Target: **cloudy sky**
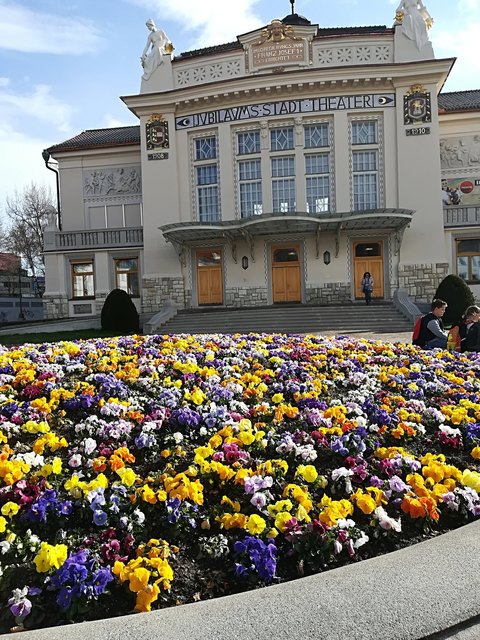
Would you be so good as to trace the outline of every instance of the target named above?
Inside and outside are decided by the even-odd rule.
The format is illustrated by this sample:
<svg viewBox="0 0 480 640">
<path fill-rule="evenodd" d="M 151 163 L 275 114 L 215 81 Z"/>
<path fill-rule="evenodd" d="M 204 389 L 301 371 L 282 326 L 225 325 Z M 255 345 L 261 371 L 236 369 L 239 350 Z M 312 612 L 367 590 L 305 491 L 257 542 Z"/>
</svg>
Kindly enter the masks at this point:
<svg viewBox="0 0 480 640">
<path fill-rule="evenodd" d="M 290 0 L 113 0 L 0 0 L 0 215 L 6 199 L 32 182 L 49 186 L 54 190 L 55 180 L 53 172 L 46 170 L 41 155 L 43 149 L 88 129 L 135 124 L 136 120 L 118 97 L 139 92 L 141 71 L 139 59 L 148 34 L 144 21 L 151 16 L 173 41 L 177 53 L 196 48 L 233 41 L 237 35 L 267 24 L 274 18 L 282 18 L 291 11 Z M 477 52 L 480 35 L 480 0 L 425 0 L 426 5 L 436 22 L 430 33 L 436 57 L 458 57 L 444 90 L 451 91 L 480 88 L 480 57 Z M 336 0 L 328 3 L 316 0 L 296 0 L 295 11 L 321 26 L 392 25 L 398 0 Z"/>
</svg>

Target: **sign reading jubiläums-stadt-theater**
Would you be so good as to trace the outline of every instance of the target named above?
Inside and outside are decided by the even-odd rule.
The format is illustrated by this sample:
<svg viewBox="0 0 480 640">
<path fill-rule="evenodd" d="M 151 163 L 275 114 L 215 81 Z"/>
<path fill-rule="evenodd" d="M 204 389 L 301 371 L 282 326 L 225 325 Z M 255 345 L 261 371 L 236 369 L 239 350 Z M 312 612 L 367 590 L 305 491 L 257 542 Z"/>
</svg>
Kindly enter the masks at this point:
<svg viewBox="0 0 480 640">
<path fill-rule="evenodd" d="M 176 130 L 186 129 L 229 122 L 274 116 L 331 111 L 395 107 L 395 94 L 391 93 L 372 94 L 329 96 L 296 100 L 269 102 L 251 105 L 233 107 L 197 113 L 185 116 L 175 117 L 175 126 Z"/>
</svg>

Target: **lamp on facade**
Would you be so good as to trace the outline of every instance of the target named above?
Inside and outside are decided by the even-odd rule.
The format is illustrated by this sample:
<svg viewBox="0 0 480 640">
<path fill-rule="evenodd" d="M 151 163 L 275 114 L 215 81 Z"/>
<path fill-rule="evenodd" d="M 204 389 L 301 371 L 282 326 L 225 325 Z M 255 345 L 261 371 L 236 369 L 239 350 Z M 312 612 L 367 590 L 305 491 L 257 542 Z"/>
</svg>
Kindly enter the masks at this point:
<svg viewBox="0 0 480 640">
<path fill-rule="evenodd" d="M 59 177 L 59 173 L 58 168 L 50 165 L 51 156 L 48 150 L 44 149 L 42 152 L 42 157 L 45 163 L 46 168 L 54 172 L 56 177 L 56 188 L 57 206 L 58 228 L 61 232 L 62 228 L 62 224 L 60 206 L 60 200 Z"/>
<path fill-rule="evenodd" d="M 248 267 L 248 257 L 243 255 L 241 263 L 242 265 L 242 267 L 245 271 Z"/>
<path fill-rule="evenodd" d="M 329 265 L 331 261 L 331 255 L 329 251 L 325 251 L 323 255 L 323 260 L 325 265 Z"/>
</svg>

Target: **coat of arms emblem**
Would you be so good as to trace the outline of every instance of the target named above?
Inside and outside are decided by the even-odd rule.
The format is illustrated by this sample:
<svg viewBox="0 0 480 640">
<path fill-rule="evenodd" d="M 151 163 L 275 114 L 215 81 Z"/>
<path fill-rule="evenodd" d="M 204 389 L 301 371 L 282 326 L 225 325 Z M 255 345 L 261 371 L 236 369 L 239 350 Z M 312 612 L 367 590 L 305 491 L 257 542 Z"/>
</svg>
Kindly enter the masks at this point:
<svg viewBox="0 0 480 640">
<path fill-rule="evenodd" d="M 161 148 L 169 148 L 169 142 L 168 123 L 161 114 L 153 114 L 147 122 L 146 127 L 146 140 L 147 150 L 153 150 Z"/>
<path fill-rule="evenodd" d="M 413 85 L 404 97 L 404 125 L 412 125 L 422 123 L 431 122 L 431 100 L 430 93 L 426 91 L 424 87 L 420 85 Z"/>
</svg>

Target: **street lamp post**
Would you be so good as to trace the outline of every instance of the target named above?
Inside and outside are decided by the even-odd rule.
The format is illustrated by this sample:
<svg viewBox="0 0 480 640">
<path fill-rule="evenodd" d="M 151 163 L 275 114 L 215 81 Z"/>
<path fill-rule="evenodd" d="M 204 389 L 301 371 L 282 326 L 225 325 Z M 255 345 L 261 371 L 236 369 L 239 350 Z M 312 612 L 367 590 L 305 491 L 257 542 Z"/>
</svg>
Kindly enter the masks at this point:
<svg viewBox="0 0 480 640">
<path fill-rule="evenodd" d="M 22 287 L 21 274 L 21 264 L 18 268 L 18 275 L 19 297 L 19 319 L 21 320 L 25 320 L 25 317 L 23 309 Z"/>
</svg>

